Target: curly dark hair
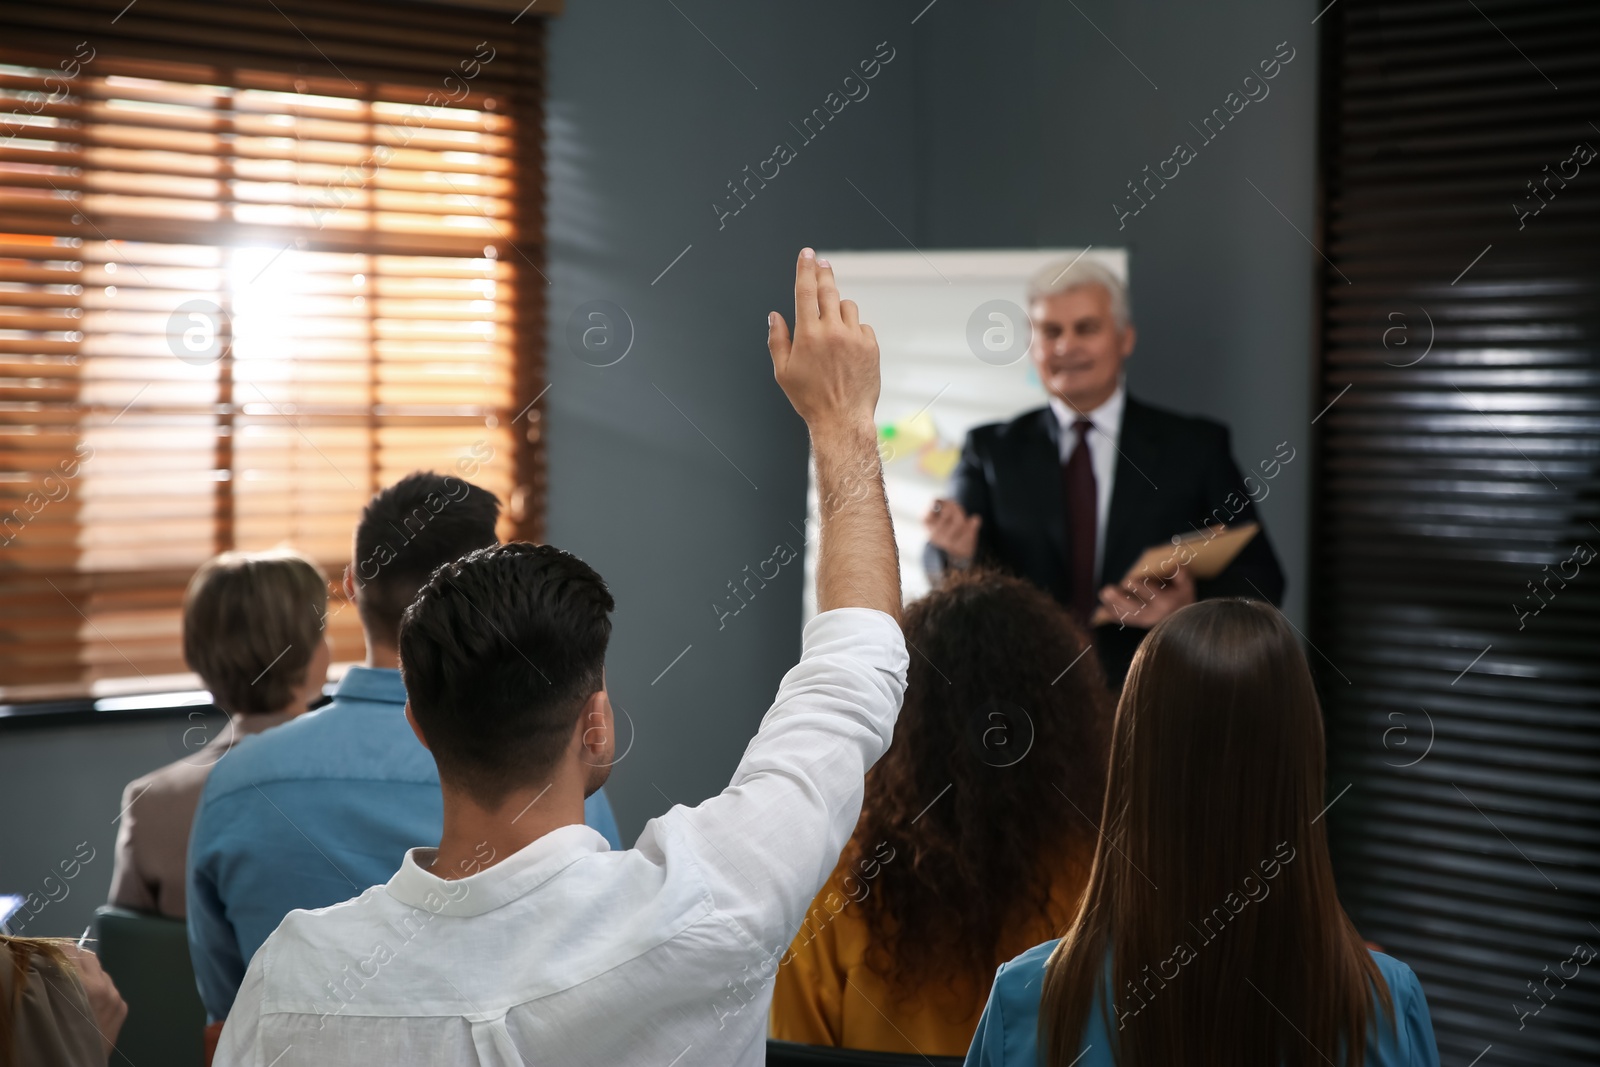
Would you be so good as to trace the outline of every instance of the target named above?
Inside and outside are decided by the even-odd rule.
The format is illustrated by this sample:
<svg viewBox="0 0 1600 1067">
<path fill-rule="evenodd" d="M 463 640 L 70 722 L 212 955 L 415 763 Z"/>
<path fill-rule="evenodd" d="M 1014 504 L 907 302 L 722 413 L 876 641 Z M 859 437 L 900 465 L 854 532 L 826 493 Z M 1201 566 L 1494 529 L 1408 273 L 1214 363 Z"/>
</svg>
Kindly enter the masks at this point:
<svg viewBox="0 0 1600 1067">
<path fill-rule="evenodd" d="M 1106 778 L 1113 703 L 1089 637 L 1049 595 L 1026 581 L 994 571 L 953 572 L 940 588 L 907 607 L 902 622 L 911 656 L 904 702 L 891 747 L 867 775 L 863 812 L 839 867 L 849 871 L 873 853 L 882 859 L 884 842 L 894 850 L 858 906 L 871 934 L 866 962 L 903 998 L 947 978 L 950 990 L 987 986 L 997 964 L 1022 947 L 1003 945 L 1007 933 L 1034 919 L 1065 925 L 1073 917 L 1052 912 L 1051 887 L 1063 868 L 1077 866 L 1087 873 L 1096 840 Z"/>
</svg>

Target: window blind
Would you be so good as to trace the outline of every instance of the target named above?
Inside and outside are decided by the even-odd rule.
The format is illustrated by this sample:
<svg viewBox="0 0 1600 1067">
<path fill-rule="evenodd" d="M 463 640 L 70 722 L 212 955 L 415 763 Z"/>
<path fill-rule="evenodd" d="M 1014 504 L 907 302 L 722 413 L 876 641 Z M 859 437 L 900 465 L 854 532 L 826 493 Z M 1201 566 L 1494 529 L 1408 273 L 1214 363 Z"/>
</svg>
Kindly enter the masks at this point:
<svg viewBox="0 0 1600 1067">
<path fill-rule="evenodd" d="M 543 480 L 537 399 L 542 385 L 540 21 L 415 3 L 208 5 L 142 0 L 127 10 L 92 3 L 0 7 L 0 535 L 0 699 L 30 699 L 171 683 L 181 664 L 178 606 L 190 573 L 215 551 L 291 545 L 315 557 L 338 579 L 360 509 L 375 490 L 420 467 L 471 478 L 510 505 L 503 534 L 539 537 Z M 361 658 L 359 625 L 340 597 L 330 607 L 336 661 Z"/>
<path fill-rule="evenodd" d="M 1600 429 L 1600 162 L 1590 152 L 1600 146 L 1600 8 L 1566 0 L 1342 0 L 1325 14 L 1323 298 L 1312 633 L 1330 727 L 1330 820 L 1343 897 L 1362 932 L 1411 966 L 1424 982 L 1444 1063 L 1592 1065 L 1600 1039 L 1600 725 Z"/>
</svg>

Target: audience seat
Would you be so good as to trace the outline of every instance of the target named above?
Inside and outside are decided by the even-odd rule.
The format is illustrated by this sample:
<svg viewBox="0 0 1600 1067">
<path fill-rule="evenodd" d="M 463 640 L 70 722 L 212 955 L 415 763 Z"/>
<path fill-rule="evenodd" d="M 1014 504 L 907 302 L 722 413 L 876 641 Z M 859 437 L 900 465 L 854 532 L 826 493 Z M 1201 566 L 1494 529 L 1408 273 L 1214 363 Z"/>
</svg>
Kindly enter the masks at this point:
<svg viewBox="0 0 1600 1067">
<path fill-rule="evenodd" d="M 109 1062 L 112 1067 L 202 1067 L 202 1037 L 207 1018 L 196 989 L 184 921 L 104 906 L 95 911 L 96 952 L 130 1009 Z"/>
<path fill-rule="evenodd" d="M 964 1059 L 957 1057 L 930 1057 L 921 1055 L 875 1052 L 810 1045 L 769 1039 L 767 1043 L 767 1067 L 912 1067 L 960 1067 Z"/>
</svg>

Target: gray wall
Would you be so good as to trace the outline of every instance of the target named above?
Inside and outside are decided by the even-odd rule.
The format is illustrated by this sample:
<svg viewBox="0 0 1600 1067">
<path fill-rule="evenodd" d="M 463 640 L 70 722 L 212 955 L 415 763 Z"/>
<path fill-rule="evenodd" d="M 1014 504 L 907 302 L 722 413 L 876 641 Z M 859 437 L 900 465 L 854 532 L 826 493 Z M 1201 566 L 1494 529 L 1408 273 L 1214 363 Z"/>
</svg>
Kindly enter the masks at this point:
<svg viewBox="0 0 1600 1067">
<path fill-rule="evenodd" d="M 155 768 L 189 756 L 226 722 L 217 714 L 191 709 L 160 718 L 107 714 L 103 722 L 36 727 L 0 726 L 0 893 L 34 894 L 44 904 L 30 920 L 25 911 L 12 920 L 28 936 L 79 936 L 90 923 L 94 909 L 106 902 L 110 887 L 114 845 L 123 789 L 127 782 Z M 63 878 L 63 871 L 76 871 L 73 878 Z"/>
<path fill-rule="evenodd" d="M 626 839 L 671 803 L 695 803 L 724 787 L 799 646 L 801 565 L 796 560 L 720 631 L 712 606 L 747 564 L 753 569 L 782 541 L 801 547 L 808 448 L 804 428 L 775 384 L 765 344 L 765 312 L 792 314 L 792 259 L 801 246 L 896 245 L 899 239 L 862 194 L 909 233 L 914 215 L 914 69 L 908 16 L 876 5 L 754 6 L 719 0 L 617 5 L 585 1 L 570 4 L 551 32 L 548 113 L 550 327 L 549 364 L 549 540 L 584 557 L 606 577 L 618 602 L 608 670 L 611 694 L 636 729 L 632 749 L 618 762 L 610 789 Z M 565 322 L 576 306 L 609 299 L 631 316 L 637 340 L 620 364 L 599 369 L 577 358 L 568 346 Z M 896 51 L 861 101 L 847 105 L 809 145 L 792 129 L 885 40 Z M 799 154 L 722 229 L 712 206 L 747 164 L 754 170 L 783 140 Z"/>
</svg>

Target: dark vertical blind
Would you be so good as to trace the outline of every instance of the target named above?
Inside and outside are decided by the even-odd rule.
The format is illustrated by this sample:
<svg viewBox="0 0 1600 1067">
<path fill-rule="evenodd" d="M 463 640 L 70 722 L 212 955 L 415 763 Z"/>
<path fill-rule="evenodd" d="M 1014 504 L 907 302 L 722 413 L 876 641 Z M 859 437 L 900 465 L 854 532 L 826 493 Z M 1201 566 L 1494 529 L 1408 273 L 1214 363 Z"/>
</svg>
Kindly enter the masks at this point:
<svg viewBox="0 0 1600 1067">
<path fill-rule="evenodd" d="M 1550 0 L 1342 0 L 1325 14 L 1323 317 L 1313 621 L 1331 736 L 1330 817 L 1345 900 L 1364 933 L 1413 966 L 1426 986 L 1444 1063 L 1578 1065 L 1600 1057 L 1600 658 L 1600 163 L 1600 5 Z"/>
</svg>

